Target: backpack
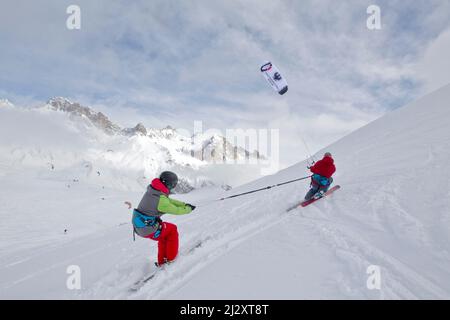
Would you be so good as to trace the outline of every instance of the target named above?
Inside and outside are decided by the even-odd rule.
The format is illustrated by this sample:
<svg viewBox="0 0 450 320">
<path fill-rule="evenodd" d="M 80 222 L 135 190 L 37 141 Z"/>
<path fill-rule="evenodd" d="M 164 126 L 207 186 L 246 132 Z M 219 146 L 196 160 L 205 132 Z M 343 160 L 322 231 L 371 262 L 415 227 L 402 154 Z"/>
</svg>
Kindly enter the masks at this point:
<svg viewBox="0 0 450 320">
<path fill-rule="evenodd" d="M 312 179 L 320 185 L 322 186 L 326 186 L 330 184 L 330 180 L 327 178 L 318 174 L 314 174 L 312 177 Z"/>
<path fill-rule="evenodd" d="M 162 220 L 157 216 L 149 216 L 142 213 L 136 209 L 134 209 L 132 218 L 133 232 L 133 239 L 135 239 L 135 234 L 145 238 L 152 234 L 155 235 L 152 237 L 156 238 L 161 234 Z"/>
<path fill-rule="evenodd" d="M 152 227 L 158 223 L 159 223 L 160 219 L 159 217 L 153 216 L 149 216 L 145 215 L 138 211 L 139 210 L 134 209 L 133 213 L 132 222 L 134 227 L 137 228 Z"/>
</svg>

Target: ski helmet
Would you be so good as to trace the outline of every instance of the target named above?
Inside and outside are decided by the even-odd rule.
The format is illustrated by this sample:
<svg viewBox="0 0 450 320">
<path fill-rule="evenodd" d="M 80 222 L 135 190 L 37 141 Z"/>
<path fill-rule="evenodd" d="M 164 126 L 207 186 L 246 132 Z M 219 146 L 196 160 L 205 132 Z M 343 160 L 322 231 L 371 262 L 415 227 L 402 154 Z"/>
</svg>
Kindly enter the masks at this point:
<svg viewBox="0 0 450 320">
<path fill-rule="evenodd" d="M 178 182 L 178 178 L 176 174 L 170 171 L 165 171 L 161 173 L 160 178 L 159 178 L 164 185 L 170 190 L 171 190 L 176 187 L 176 186 Z"/>
<path fill-rule="evenodd" d="M 332 154 L 330 152 L 326 152 L 324 155 L 324 157 L 332 157 Z"/>
</svg>

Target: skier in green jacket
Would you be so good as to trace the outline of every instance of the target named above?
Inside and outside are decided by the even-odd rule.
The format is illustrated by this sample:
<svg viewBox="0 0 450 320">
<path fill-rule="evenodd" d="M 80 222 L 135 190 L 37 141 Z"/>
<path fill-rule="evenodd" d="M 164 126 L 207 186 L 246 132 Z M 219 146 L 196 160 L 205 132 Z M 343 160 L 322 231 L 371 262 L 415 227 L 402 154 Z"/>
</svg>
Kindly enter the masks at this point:
<svg viewBox="0 0 450 320">
<path fill-rule="evenodd" d="M 137 209 L 134 209 L 132 221 L 135 233 L 142 237 L 158 241 L 158 261 L 155 263 L 158 267 L 171 262 L 175 259 L 178 253 L 179 241 L 177 226 L 174 224 L 162 221 L 161 216 L 167 213 L 177 215 L 189 214 L 195 209 L 194 205 L 189 204 L 173 199 L 169 198 L 170 191 L 177 185 L 178 179 L 174 172 L 166 171 L 161 174 L 159 178 L 154 179 L 148 187 Z"/>
</svg>

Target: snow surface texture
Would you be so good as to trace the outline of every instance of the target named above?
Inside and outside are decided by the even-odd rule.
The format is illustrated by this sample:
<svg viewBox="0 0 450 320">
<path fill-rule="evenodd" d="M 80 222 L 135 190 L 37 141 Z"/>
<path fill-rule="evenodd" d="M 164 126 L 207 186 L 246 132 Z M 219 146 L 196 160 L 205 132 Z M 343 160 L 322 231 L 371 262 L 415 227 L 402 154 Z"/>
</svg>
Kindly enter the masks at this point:
<svg viewBox="0 0 450 320">
<path fill-rule="evenodd" d="M 102 189 L 88 180 L 73 184 L 72 188 L 64 188 L 60 180 L 37 174 L 35 169 L 15 171 L 7 165 L 0 165 L 0 217 L 2 222 L 0 226 L 0 298 L 157 299 L 308 299 L 316 298 L 401 299 L 450 298 L 450 153 L 449 107 L 450 85 L 410 105 L 390 113 L 338 141 L 326 149 L 333 153 L 338 168 L 334 181 L 343 187 L 331 196 L 309 206 L 286 213 L 286 209 L 301 199 L 307 191 L 308 182 L 300 182 L 238 198 L 207 204 L 205 200 L 269 185 L 307 175 L 305 162 L 227 192 L 215 188 L 201 189 L 177 197 L 192 203 L 206 203 L 191 214 L 179 217 L 166 215 L 165 220 L 178 224 L 180 235 L 180 255 L 177 261 L 160 272 L 136 292 L 130 291 L 132 284 L 153 271 L 152 263 L 156 256 L 156 242 L 139 238 L 133 243 L 129 221 L 131 213 L 123 203 L 126 199 L 136 205 L 143 192 L 127 191 L 115 188 Z M 81 268 L 81 290 L 67 290 L 67 267 L 75 264 Z M 367 285 L 367 268 L 372 265 L 380 267 L 380 290 L 368 290 Z"/>
</svg>

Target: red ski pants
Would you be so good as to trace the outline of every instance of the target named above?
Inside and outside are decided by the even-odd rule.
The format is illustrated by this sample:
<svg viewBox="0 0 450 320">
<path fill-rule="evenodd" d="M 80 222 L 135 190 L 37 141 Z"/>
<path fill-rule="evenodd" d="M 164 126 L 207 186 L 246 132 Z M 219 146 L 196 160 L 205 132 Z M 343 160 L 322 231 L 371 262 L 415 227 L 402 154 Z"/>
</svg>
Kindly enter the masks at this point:
<svg viewBox="0 0 450 320">
<path fill-rule="evenodd" d="M 159 236 L 155 237 L 155 232 L 148 237 L 153 240 L 158 241 L 158 264 L 163 264 L 167 261 L 168 262 L 173 261 L 176 257 L 178 253 L 179 243 L 179 239 L 178 235 L 177 226 L 174 224 L 166 222 L 162 222 L 162 228 Z"/>
</svg>

